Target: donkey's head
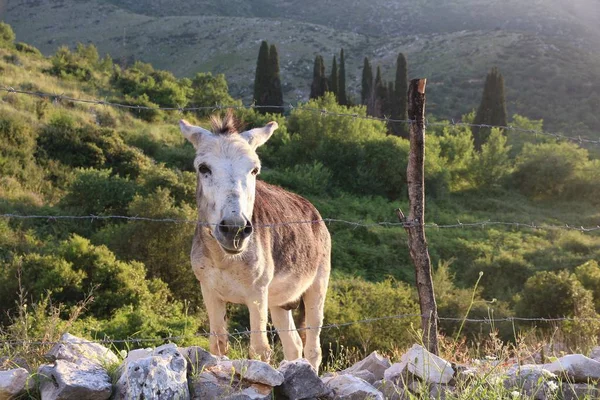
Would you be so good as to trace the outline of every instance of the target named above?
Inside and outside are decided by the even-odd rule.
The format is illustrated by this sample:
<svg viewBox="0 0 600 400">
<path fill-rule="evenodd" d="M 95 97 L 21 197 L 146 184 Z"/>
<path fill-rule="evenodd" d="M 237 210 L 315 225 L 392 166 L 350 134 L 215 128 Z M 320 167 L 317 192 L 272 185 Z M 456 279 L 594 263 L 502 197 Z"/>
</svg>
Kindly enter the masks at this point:
<svg viewBox="0 0 600 400">
<path fill-rule="evenodd" d="M 183 134 L 193 145 L 197 151 L 194 164 L 197 174 L 197 200 L 200 217 L 208 222 L 212 236 L 217 240 L 223 250 L 229 254 L 239 254 L 245 250 L 253 230 L 252 219 L 255 197 L 256 176 L 260 173 L 260 162 L 255 150 L 267 141 L 278 126 L 277 122 L 270 122 L 266 126 L 238 133 L 235 119 L 230 112 L 224 118 L 212 117 L 212 132 L 197 126 L 190 125 L 186 120 L 180 120 L 180 127 Z"/>
</svg>

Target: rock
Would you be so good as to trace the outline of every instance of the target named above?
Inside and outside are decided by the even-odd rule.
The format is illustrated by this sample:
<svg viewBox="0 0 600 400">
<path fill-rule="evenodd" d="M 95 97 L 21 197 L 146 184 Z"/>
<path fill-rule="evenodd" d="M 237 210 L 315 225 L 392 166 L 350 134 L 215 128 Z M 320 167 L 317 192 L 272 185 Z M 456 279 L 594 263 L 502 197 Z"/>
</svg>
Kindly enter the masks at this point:
<svg viewBox="0 0 600 400">
<path fill-rule="evenodd" d="M 196 400 L 213 399 L 242 400 L 270 400 L 272 397 L 272 387 L 258 383 L 252 383 L 242 380 L 235 372 L 231 364 L 225 365 L 221 364 L 208 368 L 193 378 L 191 382 L 192 392 L 192 398 Z"/>
<path fill-rule="evenodd" d="M 104 369 L 98 365 L 91 362 L 81 363 L 77 364 L 66 360 L 58 359 L 51 365 L 42 365 L 38 370 L 40 384 L 41 400 L 77 400 L 81 399 L 92 400 L 104 400 L 110 397 L 112 389 L 112 385 L 110 377 Z"/>
<path fill-rule="evenodd" d="M 97 343 L 94 343 L 82 338 L 77 337 L 68 333 L 62 335 L 60 342 L 54 346 L 46 355 L 53 360 L 65 360 L 77 364 L 88 361 L 101 366 L 105 366 L 118 363 L 119 359 L 111 350 Z"/>
<path fill-rule="evenodd" d="M 348 375 L 350 375 L 361 379 L 367 382 L 372 385 L 377 381 L 375 375 L 371 372 L 367 370 L 358 370 L 360 371 L 353 372 Z"/>
<path fill-rule="evenodd" d="M 31 368 L 28 363 L 24 358 L 20 357 L 0 357 L 0 371 L 6 371 L 14 369 L 21 368 L 28 370 L 26 371 L 31 371 Z"/>
<path fill-rule="evenodd" d="M 556 361 L 552 363 L 543 365 L 545 369 L 558 375 L 562 375 L 568 378 L 571 382 L 580 383 L 586 383 L 590 381 L 596 381 L 600 380 L 600 362 L 591 359 L 581 354 L 572 354 L 560 358 Z"/>
<path fill-rule="evenodd" d="M 327 387 L 321 380 L 313 368 L 305 358 L 291 361 L 282 361 L 278 369 L 283 374 L 284 378 L 284 383 L 276 388 L 276 394 L 284 396 L 291 400 L 296 400 L 313 398 L 327 395 L 330 391 Z"/>
<path fill-rule="evenodd" d="M 504 387 L 508 390 L 515 390 L 537 400 L 544 400 L 552 395 L 559 388 L 555 381 L 558 377 L 553 373 L 544 369 L 542 365 L 534 365 L 514 366 L 506 372 L 506 376 L 503 381 Z"/>
<path fill-rule="evenodd" d="M 340 372 L 339 374 L 351 374 L 367 381 L 372 384 L 373 382 L 384 379 L 384 373 L 391 365 L 389 359 L 383 357 L 374 350 L 369 356 L 350 367 Z M 370 375 L 360 373 L 363 371 L 369 371 L 373 376 L 372 380 L 364 379 Z"/>
<path fill-rule="evenodd" d="M 386 400 L 403 400 L 408 398 L 406 394 L 404 389 L 398 386 L 394 383 L 389 381 L 381 380 L 376 382 L 373 386 L 383 394 Z"/>
<path fill-rule="evenodd" d="M 255 383 L 259 383 L 273 387 L 281 385 L 284 380 L 283 374 L 273 368 L 268 364 L 264 362 L 256 360 L 235 360 L 231 362 L 235 372 L 243 379 Z"/>
<path fill-rule="evenodd" d="M 542 345 L 541 349 L 533 353 L 531 356 L 536 364 L 543 364 L 547 362 L 549 357 L 559 357 L 564 355 L 568 353 L 569 349 L 566 345 L 560 342 L 554 342 L 551 344 Z"/>
<path fill-rule="evenodd" d="M 455 372 L 450 363 L 435 355 L 429 352 L 420 345 L 415 344 L 409 351 L 402 356 L 400 362 L 394 364 L 384 372 L 384 379 L 387 381 L 396 381 L 403 376 L 410 373 L 420 378 L 429 384 L 439 383 L 446 384 L 453 378 Z"/>
<path fill-rule="evenodd" d="M 187 381 L 187 363 L 184 357 L 178 350 L 175 344 L 166 344 L 155 349 L 149 356 L 143 357 L 141 353 L 135 354 L 130 360 L 125 362 L 122 367 L 122 372 L 116 386 L 115 399 L 137 400 L 141 398 L 161 400 L 165 399 L 189 399 L 190 397 Z"/>
<path fill-rule="evenodd" d="M 5 371 L 0 371 L 0 400 L 11 399 L 23 393 L 27 390 L 29 381 L 29 372 L 23 368 L 18 368 Z"/>
<path fill-rule="evenodd" d="M 202 372 L 205 369 L 217 365 L 219 359 L 201 347 L 197 346 L 192 346 L 185 348 L 179 348 L 180 353 L 186 358 L 188 365 L 188 374 L 194 374 Z"/>
<path fill-rule="evenodd" d="M 592 360 L 600 361 L 600 346 L 597 346 L 593 347 L 590 353 L 589 358 L 594 359 Z"/>
<path fill-rule="evenodd" d="M 362 400 L 367 399 L 378 400 L 384 400 L 384 394 L 367 382 L 350 374 L 343 374 L 331 377 L 323 378 L 323 383 L 325 383 L 329 389 L 333 391 L 333 399 L 340 400 Z"/>
<path fill-rule="evenodd" d="M 593 385 L 577 383 L 562 383 L 561 390 L 562 396 L 558 396 L 562 399 L 565 400 L 592 399 L 596 399 L 600 398 L 600 389 Z"/>
<path fill-rule="evenodd" d="M 429 387 L 429 398 L 437 400 L 444 400 L 448 398 L 455 398 L 455 389 L 453 386 L 447 385 L 438 384 L 434 384 Z"/>
</svg>

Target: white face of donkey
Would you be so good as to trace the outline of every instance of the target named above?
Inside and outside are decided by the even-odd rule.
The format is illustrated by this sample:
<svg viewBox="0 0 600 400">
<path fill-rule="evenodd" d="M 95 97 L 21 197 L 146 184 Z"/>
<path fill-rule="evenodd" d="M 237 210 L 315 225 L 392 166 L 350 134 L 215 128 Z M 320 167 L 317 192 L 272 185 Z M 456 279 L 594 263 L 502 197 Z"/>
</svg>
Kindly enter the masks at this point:
<svg viewBox="0 0 600 400">
<path fill-rule="evenodd" d="M 256 177 L 260 171 L 260 162 L 255 150 L 267 141 L 279 125 L 275 122 L 270 122 L 266 126 L 239 133 L 235 132 L 213 133 L 200 127 L 191 125 L 186 120 L 180 120 L 180 127 L 183 134 L 194 146 L 196 150 L 194 164 L 198 179 L 198 199 L 199 215 L 209 224 L 212 235 L 227 254 L 239 254 L 245 250 L 253 231 L 252 218 L 255 196 Z"/>
</svg>

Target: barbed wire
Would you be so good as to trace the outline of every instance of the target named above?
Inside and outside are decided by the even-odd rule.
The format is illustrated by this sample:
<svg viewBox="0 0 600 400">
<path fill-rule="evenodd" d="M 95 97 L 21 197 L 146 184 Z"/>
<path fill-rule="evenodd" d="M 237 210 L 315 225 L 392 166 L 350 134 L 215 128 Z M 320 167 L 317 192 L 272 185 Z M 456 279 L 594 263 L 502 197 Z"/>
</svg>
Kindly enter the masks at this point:
<svg viewBox="0 0 600 400">
<path fill-rule="evenodd" d="M 68 96 L 61 94 L 22 90 L 4 86 L 0 87 L 0 91 L 17 94 L 21 94 L 51 99 L 54 102 L 66 101 L 75 102 L 120 108 L 132 110 L 173 111 L 181 112 L 198 111 L 217 111 L 229 109 L 256 109 L 287 110 L 292 111 L 296 109 L 316 113 L 322 115 L 348 117 L 356 119 L 373 120 L 388 123 L 399 123 L 410 124 L 416 122 L 409 119 L 395 119 L 388 117 L 378 117 L 365 115 L 361 115 L 357 113 L 342 113 L 329 111 L 325 109 L 310 107 L 300 104 L 294 105 L 290 104 L 284 105 L 258 105 L 254 104 L 246 105 L 241 105 L 237 104 L 227 105 L 216 104 L 211 106 L 177 107 L 170 107 L 135 105 L 112 102 L 107 100 L 85 99 Z M 571 136 L 560 133 L 555 133 L 534 129 L 527 129 L 509 125 L 476 124 L 463 122 L 457 122 L 453 120 L 445 122 L 428 121 L 426 118 L 425 123 L 429 126 L 454 127 L 464 127 L 495 128 L 523 133 L 550 137 L 561 140 L 565 140 L 582 144 L 600 145 L 600 140 L 590 139 L 580 135 L 576 136 Z"/>
<path fill-rule="evenodd" d="M 15 346 L 20 345 L 53 345 L 66 343 L 73 344 L 90 344 L 94 343 L 103 344 L 137 343 L 160 342 L 174 342 L 201 337 L 220 336 L 225 336 L 233 338 L 247 337 L 253 334 L 260 334 L 264 333 L 270 335 L 283 332 L 314 330 L 323 330 L 338 329 L 358 324 L 368 324 L 382 321 L 411 319 L 423 317 L 423 314 L 413 313 L 409 313 L 362 319 L 340 323 L 333 323 L 315 327 L 301 327 L 294 329 L 281 329 L 269 328 L 265 330 L 247 330 L 224 333 L 220 334 L 212 332 L 200 332 L 193 334 L 168 336 L 156 338 L 99 339 L 95 340 L 64 341 L 24 340 L 0 340 L 0 346 L 3 345 Z M 551 323 L 566 322 L 581 322 L 600 321 L 600 317 L 523 317 L 508 316 L 499 318 L 471 318 L 449 317 L 438 317 L 437 321 L 461 322 L 487 324 L 492 325 L 496 323 L 535 322 Z"/>
<path fill-rule="evenodd" d="M 0 214 L 0 218 L 9 219 L 43 219 L 49 222 L 61 220 L 119 220 L 163 223 L 186 224 L 193 224 L 199 226 L 214 227 L 226 225 L 204 222 L 192 219 L 166 218 L 158 218 L 138 216 L 106 215 L 27 215 L 7 213 Z M 491 226 L 502 226 L 520 228 L 527 228 L 537 230 L 565 230 L 585 232 L 589 232 L 600 231 L 600 225 L 586 227 L 569 224 L 556 225 L 518 222 L 496 221 L 489 220 L 474 222 L 462 222 L 458 220 L 455 224 L 443 224 L 431 222 L 423 224 L 426 227 L 440 229 L 463 228 L 485 228 Z M 313 224 L 322 223 L 331 224 L 336 223 L 348 225 L 355 227 L 371 228 L 376 227 L 401 227 L 405 228 L 417 226 L 419 225 L 418 221 L 394 222 L 389 221 L 371 222 L 352 221 L 334 218 L 321 218 L 323 219 L 290 221 L 264 224 L 254 224 L 254 228 L 273 228 L 284 226 L 303 224 Z"/>
</svg>

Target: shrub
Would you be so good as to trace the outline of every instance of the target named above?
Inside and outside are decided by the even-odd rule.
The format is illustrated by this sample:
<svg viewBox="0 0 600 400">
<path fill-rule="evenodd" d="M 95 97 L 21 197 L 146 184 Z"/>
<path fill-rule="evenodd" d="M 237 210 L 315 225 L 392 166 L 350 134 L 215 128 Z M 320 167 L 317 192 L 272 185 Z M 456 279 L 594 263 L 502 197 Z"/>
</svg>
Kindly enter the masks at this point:
<svg viewBox="0 0 600 400">
<path fill-rule="evenodd" d="M 418 306 L 414 299 L 413 290 L 407 285 L 389 279 L 378 283 L 371 283 L 356 279 L 340 279 L 331 281 L 325 307 L 325 324 L 336 324 L 401 314 L 419 314 Z M 324 329 L 321 334 L 323 347 L 327 350 L 330 346 L 335 348 L 337 343 L 347 347 L 356 347 L 366 354 L 374 350 L 382 352 L 389 352 L 400 347 L 407 346 L 414 341 L 410 328 L 412 324 L 420 325 L 420 318 L 416 317 L 399 318 L 401 317 L 363 323 L 357 323 L 333 329 Z"/>
<path fill-rule="evenodd" d="M 471 174 L 476 185 L 486 188 L 500 184 L 504 178 L 510 174 L 511 168 L 509 157 L 510 146 L 506 146 L 507 139 L 499 128 L 493 128 L 487 140 L 482 146 L 481 151 L 474 157 L 471 167 Z"/>
<path fill-rule="evenodd" d="M 110 170 L 80 169 L 76 171 L 74 182 L 68 187 L 68 192 L 60 202 L 60 206 L 68 209 L 83 215 L 126 215 L 129 203 L 132 201 L 139 188 L 135 183 L 127 179 L 112 175 Z"/>
<path fill-rule="evenodd" d="M 570 320 L 560 323 L 561 328 L 568 336 L 569 342 L 576 346 L 589 345 L 590 341 L 594 343 L 600 327 L 597 321 L 590 320 L 590 318 L 599 318 L 594 309 L 593 297 L 591 292 L 583 287 L 575 275 L 564 270 L 557 272 L 538 272 L 527 280 L 515 306 L 516 313 L 521 317 L 544 318 L 561 318 L 565 317 L 576 318 L 581 318 L 581 320 Z"/>
<path fill-rule="evenodd" d="M 261 178 L 271 183 L 282 186 L 296 192 L 306 194 L 324 194 L 329 191 L 331 178 L 331 172 L 319 162 L 315 161 L 312 165 L 308 164 L 297 165 L 292 168 L 286 168 L 282 171 L 276 170 L 269 170 L 265 171 L 261 174 Z"/>
<path fill-rule="evenodd" d="M 124 225 L 106 227 L 93 238 L 95 242 L 105 243 L 120 257 L 125 260 L 142 262 L 147 267 L 149 278 L 159 278 L 166 283 L 177 299 L 183 301 L 189 301 L 193 307 L 201 307 L 201 296 L 199 284 L 192 272 L 190 265 L 190 250 L 195 224 L 191 223 L 176 223 L 144 221 L 133 221 Z M 176 206 L 174 201 L 167 189 L 157 189 L 155 193 L 145 196 L 136 196 L 129 206 L 128 214 L 160 219 L 190 220 L 194 221 L 196 217 L 194 209 L 188 205 Z"/>
<path fill-rule="evenodd" d="M 575 270 L 575 275 L 579 281 L 586 289 L 591 291 L 593 296 L 594 304 L 596 312 L 600 312 L 600 267 L 597 261 L 591 260 L 579 266 Z"/>
<path fill-rule="evenodd" d="M 516 160 L 516 167 L 513 176 L 513 180 L 521 192 L 533 198 L 545 199 L 563 196 L 569 185 L 576 180 L 577 170 L 586 166 L 588 162 L 588 151 L 573 144 L 564 142 L 562 143 L 548 143 L 536 145 L 528 143 L 524 145 L 523 150 Z"/>
<path fill-rule="evenodd" d="M 14 41 L 16 36 L 15 36 L 14 32 L 9 24 L 2 22 L 0 22 L 0 46 L 5 47 L 12 47 Z"/>
<path fill-rule="evenodd" d="M 41 57 L 43 56 L 41 52 L 35 47 L 28 44 L 21 42 L 19 42 L 15 44 L 15 46 L 16 50 L 20 52 L 37 56 Z"/>
</svg>

